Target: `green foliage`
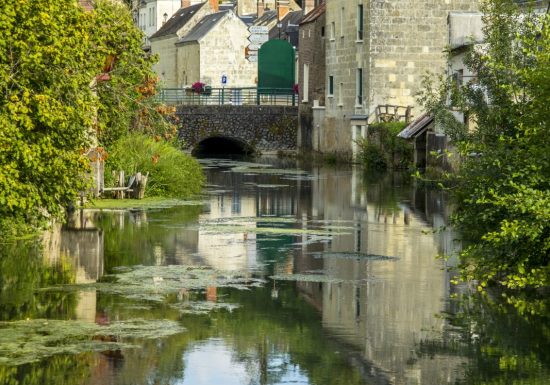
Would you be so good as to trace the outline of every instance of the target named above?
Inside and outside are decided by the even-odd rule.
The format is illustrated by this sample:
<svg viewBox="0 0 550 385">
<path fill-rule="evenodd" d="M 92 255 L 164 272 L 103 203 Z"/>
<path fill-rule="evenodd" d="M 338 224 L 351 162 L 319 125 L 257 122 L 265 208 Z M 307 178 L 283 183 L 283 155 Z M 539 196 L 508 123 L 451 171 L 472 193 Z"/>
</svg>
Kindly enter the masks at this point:
<svg viewBox="0 0 550 385">
<path fill-rule="evenodd" d="M 460 87 L 443 81 L 436 91 L 425 91 L 421 99 L 455 142 L 464 160 L 456 180 L 456 195 L 460 203 L 455 222 L 470 243 L 462 253 L 464 279 L 478 279 L 481 289 L 493 280 L 511 288 L 539 287 L 550 285 L 549 257 L 550 253 L 550 146 L 548 134 L 548 109 L 550 99 L 550 14 L 521 14 L 516 5 L 511 0 L 492 0 L 483 5 L 486 45 L 472 48 L 467 55 L 466 64 L 478 78 Z M 452 107 L 463 111 L 474 121 L 474 128 L 463 125 L 451 116 L 447 104 L 449 94 Z M 433 87 L 433 82 L 427 80 L 426 85 Z"/>
<path fill-rule="evenodd" d="M 204 183 L 204 176 L 201 168 L 197 161 L 169 143 L 162 140 L 157 140 L 141 134 L 132 134 L 123 137 L 113 144 L 109 157 L 106 163 L 106 175 L 110 175 L 112 171 L 124 170 L 128 175 L 138 172 L 150 174 L 146 190 L 146 196 L 159 196 L 181 198 L 190 197 L 199 193 Z"/>
<path fill-rule="evenodd" d="M 363 140 L 358 141 L 362 161 L 368 168 L 381 170 L 389 168 L 394 169 L 405 169 L 409 167 L 412 161 L 412 144 L 397 136 L 400 131 L 407 125 L 403 122 L 389 122 L 387 123 L 376 123 L 368 126 L 368 138 Z"/>
<path fill-rule="evenodd" d="M 174 126 L 161 116 L 168 111 L 164 107 L 154 105 L 150 97 L 154 92 L 155 80 L 152 76 L 153 59 L 141 50 L 142 34 L 133 24 L 128 7 L 115 2 L 99 0 L 94 2 L 94 10 L 86 11 L 75 0 L 44 0 L 38 8 L 35 1 L 23 0 L 15 2 L 3 2 L 0 6 L 0 32 L 3 37 L 0 43 L 0 139 L 0 218 L 10 224 L 38 226 L 53 218 L 61 218 L 64 207 L 88 187 L 89 182 L 85 176 L 90 167 L 86 154 L 97 138 L 105 147 L 129 129 L 161 135 L 168 139 L 174 136 Z"/>
<path fill-rule="evenodd" d="M 150 55 L 142 49 L 142 32 L 134 25 L 131 14 L 127 6 L 104 0 L 95 2 L 95 20 L 97 33 L 93 35 L 95 45 L 102 56 L 101 60 L 102 70 L 108 73 L 108 80 L 97 79 L 94 89 L 98 94 L 98 103 L 96 127 L 99 143 L 107 148 L 118 139 L 129 131 L 161 136 L 167 139 L 173 138 L 175 134 L 175 126 L 164 117 L 169 116 L 174 119 L 175 109 L 158 104 L 153 97 L 156 91 L 157 78 L 152 69 L 156 57 Z"/>
<path fill-rule="evenodd" d="M 0 6 L 0 32 L 3 37 L 0 42 L 0 132 L 0 217 L 28 221 L 30 217 L 44 217 L 61 215 L 63 203 L 73 199 L 87 186 L 82 176 L 87 171 L 87 163 L 82 151 L 88 146 L 89 139 L 86 127 L 90 127 L 93 119 L 95 98 L 89 86 L 97 71 L 98 54 L 90 48 L 90 34 L 93 18 L 71 0 L 50 0 L 42 2 L 38 8 L 35 1 L 24 0 L 15 2 L 3 2 Z"/>
<path fill-rule="evenodd" d="M 368 140 L 363 140 L 358 143 L 361 149 L 361 158 L 363 163 L 367 168 L 371 169 L 380 170 L 384 170 L 388 168 L 388 163 L 386 155 L 383 151 L 380 146 L 368 142 Z"/>
</svg>

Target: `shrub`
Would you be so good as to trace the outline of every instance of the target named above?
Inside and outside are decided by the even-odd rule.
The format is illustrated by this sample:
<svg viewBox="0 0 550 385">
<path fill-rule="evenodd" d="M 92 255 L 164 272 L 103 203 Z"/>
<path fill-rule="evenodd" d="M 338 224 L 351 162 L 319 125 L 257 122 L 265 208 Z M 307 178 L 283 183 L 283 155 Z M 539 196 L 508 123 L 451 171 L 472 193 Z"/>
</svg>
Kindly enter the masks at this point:
<svg viewBox="0 0 550 385">
<path fill-rule="evenodd" d="M 363 163 L 367 168 L 379 170 L 383 170 L 387 169 L 388 165 L 385 154 L 380 147 L 374 144 L 369 143 L 365 140 L 359 143 L 361 150 L 361 158 Z"/>
<path fill-rule="evenodd" d="M 361 158 L 366 166 L 370 168 L 381 169 L 391 168 L 392 169 L 405 169 L 409 167 L 412 161 L 413 151 L 411 143 L 397 136 L 400 131 L 407 125 L 403 122 L 390 122 L 386 123 L 377 123 L 369 125 L 368 130 L 368 139 L 357 142 L 360 148 Z"/>
<path fill-rule="evenodd" d="M 197 161 L 166 141 L 158 140 L 139 134 L 131 134 L 120 139 L 111 147 L 106 164 L 106 178 L 111 175 L 112 171 L 124 170 L 128 175 L 138 172 L 149 173 L 149 177 L 145 196 L 157 196 L 185 198 L 199 193 L 204 183 L 204 176 L 200 166 Z"/>
</svg>

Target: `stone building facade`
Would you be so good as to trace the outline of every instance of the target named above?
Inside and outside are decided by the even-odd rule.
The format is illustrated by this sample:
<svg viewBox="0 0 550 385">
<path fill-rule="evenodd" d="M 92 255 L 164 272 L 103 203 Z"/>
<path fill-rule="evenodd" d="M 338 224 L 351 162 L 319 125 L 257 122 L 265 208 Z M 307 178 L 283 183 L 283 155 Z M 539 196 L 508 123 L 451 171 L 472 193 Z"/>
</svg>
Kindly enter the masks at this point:
<svg viewBox="0 0 550 385">
<path fill-rule="evenodd" d="M 321 123 L 317 116 L 319 111 L 324 109 L 326 89 L 325 42 L 325 4 L 323 3 L 311 11 L 302 19 L 299 29 L 300 50 L 299 59 L 298 72 L 300 100 L 299 111 L 299 117 L 300 127 L 298 135 L 298 143 L 299 147 L 305 150 L 319 150 L 318 146 L 319 140 L 318 136 L 313 136 L 314 131 L 313 127 Z M 318 112 L 314 116 L 314 111 Z"/>
<path fill-rule="evenodd" d="M 377 107 L 383 105 L 413 107 L 413 114 L 417 115 L 421 112 L 414 95 L 419 90 L 422 75 L 428 71 L 441 72 L 445 70 L 446 59 L 443 52 L 448 42 L 447 17 L 451 11 L 477 11 L 479 0 L 454 0 L 436 1 L 414 0 L 328 0 L 326 7 L 326 81 L 334 86 L 327 88 L 325 117 L 320 129 L 320 151 L 338 153 L 350 158 L 356 151 L 355 141 L 366 133 L 366 124 L 375 120 Z"/>
<path fill-rule="evenodd" d="M 228 87 L 256 87 L 257 65 L 247 60 L 244 53 L 249 43 L 248 39 L 249 33 L 247 25 L 231 10 L 214 13 L 204 17 L 192 30 L 176 43 L 177 60 L 178 84 L 183 85 L 190 85 L 198 81 L 202 82 L 212 87 L 222 87 L 221 81 L 222 75 L 226 75 Z"/>
<path fill-rule="evenodd" d="M 200 4 L 180 8 L 159 30 L 150 37 L 151 53 L 158 56 L 158 62 L 152 67 L 159 77 L 163 87 L 172 88 L 180 87 L 186 84 L 181 72 L 178 68 L 176 43 L 183 37 L 189 33 L 204 17 L 215 12 L 211 2 L 198 3 Z"/>
</svg>

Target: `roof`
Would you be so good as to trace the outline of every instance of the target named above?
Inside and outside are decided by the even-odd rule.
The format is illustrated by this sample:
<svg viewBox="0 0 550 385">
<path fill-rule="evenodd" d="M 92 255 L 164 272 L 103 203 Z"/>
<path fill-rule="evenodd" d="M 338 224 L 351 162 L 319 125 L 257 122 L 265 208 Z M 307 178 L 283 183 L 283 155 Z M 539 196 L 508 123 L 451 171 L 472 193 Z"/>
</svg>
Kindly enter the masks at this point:
<svg viewBox="0 0 550 385">
<path fill-rule="evenodd" d="M 198 41 L 208 34 L 215 26 L 218 22 L 231 12 L 230 10 L 226 10 L 205 16 L 201 21 L 194 26 L 188 34 L 181 39 L 178 43 Z"/>
<path fill-rule="evenodd" d="M 276 23 L 269 31 L 269 39 L 275 39 L 280 38 L 289 41 L 293 46 L 297 47 L 299 43 L 298 35 L 299 35 L 299 23 L 303 16 L 303 10 L 289 12 L 280 22 L 281 26 L 280 30 Z"/>
<path fill-rule="evenodd" d="M 323 2 L 312 10 L 307 14 L 305 16 L 301 21 L 300 24 L 304 24 L 309 23 L 315 21 L 326 12 L 326 4 L 327 3 Z"/>
<path fill-rule="evenodd" d="M 181 28 L 187 24 L 199 9 L 208 2 L 204 2 L 187 7 L 178 9 L 171 18 L 166 21 L 162 27 L 151 36 L 150 39 L 153 39 L 176 34 Z"/>
<path fill-rule="evenodd" d="M 268 10 L 263 13 L 260 17 L 255 20 L 254 25 L 258 25 L 258 26 L 270 24 L 272 21 L 277 19 L 277 11 L 275 10 Z"/>
<path fill-rule="evenodd" d="M 423 114 L 416 119 L 404 128 L 397 136 L 403 138 L 407 139 L 415 137 L 424 132 L 427 128 L 434 120 L 433 115 Z"/>
</svg>

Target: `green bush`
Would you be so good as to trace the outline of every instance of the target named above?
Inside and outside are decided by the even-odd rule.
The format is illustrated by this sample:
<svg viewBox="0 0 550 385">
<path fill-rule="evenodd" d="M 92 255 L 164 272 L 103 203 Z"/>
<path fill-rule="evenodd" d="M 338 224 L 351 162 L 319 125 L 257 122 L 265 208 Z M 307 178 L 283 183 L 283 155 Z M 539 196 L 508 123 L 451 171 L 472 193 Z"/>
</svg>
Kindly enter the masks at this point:
<svg viewBox="0 0 550 385">
<path fill-rule="evenodd" d="M 106 164 L 106 185 L 113 171 L 124 170 L 127 175 L 139 172 L 149 174 L 145 196 L 179 197 L 180 198 L 193 196 L 200 192 L 205 180 L 199 163 L 193 158 L 164 140 L 156 140 L 147 136 L 138 134 L 131 134 L 120 139 L 111 147 Z"/>
<path fill-rule="evenodd" d="M 388 122 L 386 123 L 380 123 L 370 124 L 368 128 L 368 139 L 357 142 L 360 148 L 361 158 L 363 162 L 368 168 L 383 169 L 391 168 L 392 169 L 406 169 L 412 164 L 413 152 L 412 144 L 404 139 L 397 137 L 398 133 L 407 125 L 403 122 Z"/>
<path fill-rule="evenodd" d="M 367 168 L 379 170 L 383 170 L 387 169 L 388 165 L 385 154 L 379 146 L 369 143 L 365 140 L 360 143 L 361 151 L 361 156 L 362 162 Z"/>
</svg>

